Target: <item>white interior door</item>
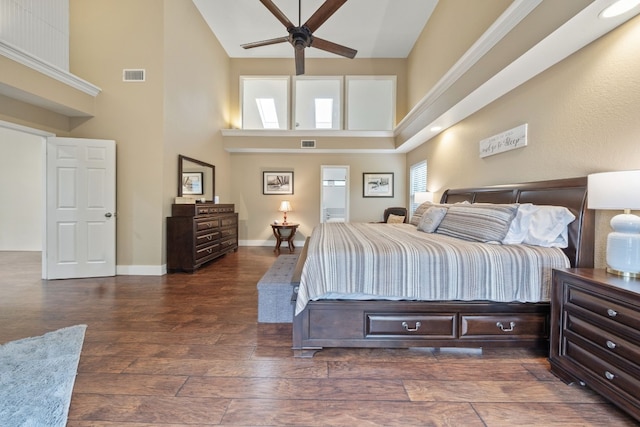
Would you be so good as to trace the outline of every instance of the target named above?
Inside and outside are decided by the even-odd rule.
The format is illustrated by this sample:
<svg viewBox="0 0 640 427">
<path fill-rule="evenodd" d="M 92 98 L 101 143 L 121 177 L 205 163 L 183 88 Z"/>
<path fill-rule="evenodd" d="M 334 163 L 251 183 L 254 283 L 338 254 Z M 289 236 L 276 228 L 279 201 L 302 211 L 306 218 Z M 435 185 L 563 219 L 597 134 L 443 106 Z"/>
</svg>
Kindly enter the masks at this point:
<svg viewBox="0 0 640 427">
<path fill-rule="evenodd" d="M 46 279 L 54 279 L 111 276 L 115 275 L 116 220 L 115 175 L 115 141 L 51 137 L 47 139 L 46 166 L 46 269 Z"/>
</svg>

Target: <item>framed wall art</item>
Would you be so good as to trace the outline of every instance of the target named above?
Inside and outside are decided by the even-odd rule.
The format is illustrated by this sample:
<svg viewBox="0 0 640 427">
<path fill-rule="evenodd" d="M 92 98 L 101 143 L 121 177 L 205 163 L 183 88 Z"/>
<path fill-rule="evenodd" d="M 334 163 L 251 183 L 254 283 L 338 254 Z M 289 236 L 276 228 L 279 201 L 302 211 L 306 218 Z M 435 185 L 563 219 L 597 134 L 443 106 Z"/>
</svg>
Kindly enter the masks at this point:
<svg viewBox="0 0 640 427">
<path fill-rule="evenodd" d="M 394 197 L 394 173 L 363 173 L 363 197 Z"/>
<path fill-rule="evenodd" d="M 182 195 L 204 195 L 203 176 L 203 172 L 182 172 Z"/>
<path fill-rule="evenodd" d="M 286 172 L 280 171 L 263 171 L 263 195 L 290 195 L 294 194 L 293 171 Z"/>
</svg>

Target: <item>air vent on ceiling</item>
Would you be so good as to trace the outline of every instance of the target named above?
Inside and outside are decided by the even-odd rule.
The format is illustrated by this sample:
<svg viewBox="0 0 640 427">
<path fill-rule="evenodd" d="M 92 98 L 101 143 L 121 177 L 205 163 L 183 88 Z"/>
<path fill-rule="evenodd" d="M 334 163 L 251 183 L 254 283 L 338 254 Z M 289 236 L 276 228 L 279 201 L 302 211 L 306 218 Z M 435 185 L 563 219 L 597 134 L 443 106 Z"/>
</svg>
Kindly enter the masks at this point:
<svg viewBox="0 0 640 427">
<path fill-rule="evenodd" d="M 123 81 L 128 82 L 144 82 L 145 80 L 145 69 L 124 69 L 123 72 Z"/>
<path fill-rule="evenodd" d="M 316 141 L 314 140 L 301 140 L 301 148 L 316 148 Z"/>
</svg>

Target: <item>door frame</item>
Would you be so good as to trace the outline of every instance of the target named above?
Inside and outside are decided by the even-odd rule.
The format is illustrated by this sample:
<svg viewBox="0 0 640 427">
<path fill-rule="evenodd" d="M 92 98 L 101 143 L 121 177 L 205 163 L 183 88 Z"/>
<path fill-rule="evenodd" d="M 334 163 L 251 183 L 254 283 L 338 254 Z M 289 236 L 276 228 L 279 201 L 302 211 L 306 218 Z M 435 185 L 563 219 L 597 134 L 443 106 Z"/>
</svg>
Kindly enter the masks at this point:
<svg viewBox="0 0 640 427">
<path fill-rule="evenodd" d="M 320 192 L 320 223 L 324 223 L 323 213 L 324 197 L 324 184 L 323 186 L 324 174 L 325 168 L 343 168 L 346 170 L 345 179 L 345 222 L 349 222 L 350 208 L 350 165 L 321 165 Z"/>
<path fill-rule="evenodd" d="M 46 178 L 47 148 L 47 138 L 57 136 L 53 133 L 9 122 L 0 120 L 0 127 L 14 131 L 29 134 L 40 138 L 42 174 L 42 202 L 41 229 L 42 234 L 41 263 L 41 278 L 46 280 L 47 264 L 47 236 L 46 230 L 47 212 L 46 200 L 47 196 L 46 191 L 47 176 Z"/>
</svg>

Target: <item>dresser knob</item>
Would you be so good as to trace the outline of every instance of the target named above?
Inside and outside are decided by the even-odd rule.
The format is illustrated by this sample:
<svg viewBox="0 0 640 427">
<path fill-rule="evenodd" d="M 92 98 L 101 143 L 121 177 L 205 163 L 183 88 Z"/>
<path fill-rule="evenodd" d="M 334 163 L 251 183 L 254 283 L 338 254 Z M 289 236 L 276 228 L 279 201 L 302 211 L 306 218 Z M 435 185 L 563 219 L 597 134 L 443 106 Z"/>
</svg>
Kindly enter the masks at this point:
<svg viewBox="0 0 640 427">
<path fill-rule="evenodd" d="M 618 313 L 614 310 L 612 309 L 607 309 L 607 314 L 611 317 L 613 317 L 617 316 Z"/>
<path fill-rule="evenodd" d="M 615 349 L 617 345 L 613 342 L 609 340 L 606 341 L 606 346 L 610 349 Z"/>
<path fill-rule="evenodd" d="M 605 371 L 605 377 L 609 380 L 613 380 L 615 377 L 616 376 L 608 371 Z"/>
</svg>

